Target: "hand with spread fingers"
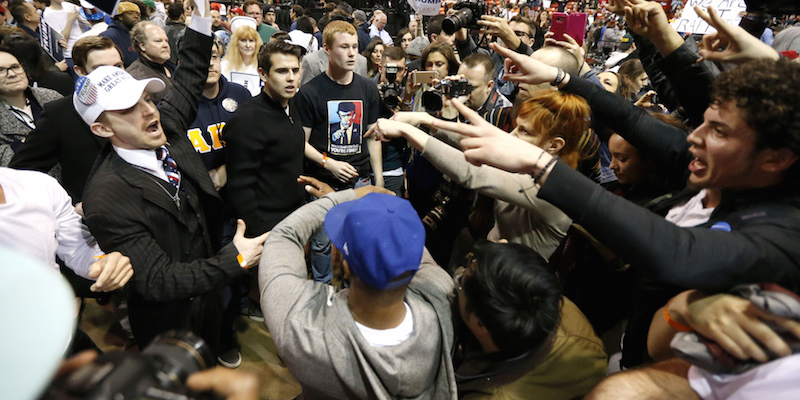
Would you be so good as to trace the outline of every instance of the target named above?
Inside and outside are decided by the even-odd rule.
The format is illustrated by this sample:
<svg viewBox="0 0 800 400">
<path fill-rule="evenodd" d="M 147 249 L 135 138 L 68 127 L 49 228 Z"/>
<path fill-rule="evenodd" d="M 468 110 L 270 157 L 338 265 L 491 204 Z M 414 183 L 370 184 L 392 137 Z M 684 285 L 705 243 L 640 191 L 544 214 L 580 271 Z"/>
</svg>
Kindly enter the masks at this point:
<svg viewBox="0 0 800 400">
<path fill-rule="evenodd" d="M 544 150 L 515 137 L 496 127 L 484 119 L 476 112 L 457 100 L 450 100 L 455 108 L 471 122 L 468 124 L 438 120 L 432 120 L 431 126 L 468 136 L 460 142 L 466 160 L 475 165 L 488 164 L 511 172 L 530 173 L 535 166 L 538 155 Z"/>
<path fill-rule="evenodd" d="M 494 44 L 490 44 L 491 49 L 505 58 L 504 65 L 505 70 L 502 80 L 520 83 L 537 84 L 553 82 L 558 76 L 558 68 L 547 65 L 526 55 L 520 54 L 493 43 Z M 564 82 L 565 84 L 568 80 L 568 74 Z"/>
<path fill-rule="evenodd" d="M 521 42 L 516 33 L 511 28 L 508 22 L 505 18 L 487 15 L 483 15 L 477 23 L 480 25 L 485 27 L 484 32 L 493 36 L 500 38 L 506 46 L 511 49 L 517 49 L 520 45 Z"/>
<path fill-rule="evenodd" d="M 780 56 L 774 49 L 748 33 L 741 27 L 732 25 L 722 20 L 713 7 L 709 6 L 707 12 L 698 6 L 694 6 L 695 13 L 718 31 L 704 36 L 702 40 L 703 49 L 699 51 L 700 59 L 723 62 L 739 63 L 757 59 L 765 59 L 778 60 Z"/>
<path fill-rule="evenodd" d="M 134 271 L 130 263 L 130 259 L 118 252 L 112 252 L 103 256 L 89 267 L 88 277 L 95 279 L 95 283 L 90 286 L 90 290 L 94 292 L 109 292 L 124 287 L 133 275 Z"/>
<path fill-rule="evenodd" d="M 641 0 L 620 0 L 624 7 L 624 13 L 628 28 L 638 35 L 648 38 L 657 35 L 673 30 L 669 23 L 667 16 L 660 3 Z"/>
</svg>

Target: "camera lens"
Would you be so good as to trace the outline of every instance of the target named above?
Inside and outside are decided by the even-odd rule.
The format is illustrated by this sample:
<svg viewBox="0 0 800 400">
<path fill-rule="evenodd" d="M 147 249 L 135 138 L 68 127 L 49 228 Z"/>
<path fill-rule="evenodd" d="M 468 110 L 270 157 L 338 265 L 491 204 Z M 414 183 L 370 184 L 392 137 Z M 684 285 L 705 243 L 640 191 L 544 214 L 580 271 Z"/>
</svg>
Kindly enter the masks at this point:
<svg viewBox="0 0 800 400">
<path fill-rule="evenodd" d="M 442 92 L 438 90 L 429 90 L 423 92 L 421 102 L 425 110 L 432 112 L 437 112 L 441 110 L 443 106 L 442 96 Z"/>
<path fill-rule="evenodd" d="M 159 364 L 159 379 L 178 382 L 184 382 L 191 373 L 197 372 L 215 366 L 216 360 L 209 346 L 198 336 L 190 332 L 177 333 L 172 331 L 158 337 L 148 346 L 143 350 L 141 354 L 152 357 L 153 361 Z"/>
<path fill-rule="evenodd" d="M 465 7 L 465 8 L 460 9 L 455 13 L 453 15 L 449 16 L 442 21 L 442 29 L 446 34 L 451 35 L 460 29 L 468 25 L 474 19 L 473 14 L 470 8 Z"/>
</svg>

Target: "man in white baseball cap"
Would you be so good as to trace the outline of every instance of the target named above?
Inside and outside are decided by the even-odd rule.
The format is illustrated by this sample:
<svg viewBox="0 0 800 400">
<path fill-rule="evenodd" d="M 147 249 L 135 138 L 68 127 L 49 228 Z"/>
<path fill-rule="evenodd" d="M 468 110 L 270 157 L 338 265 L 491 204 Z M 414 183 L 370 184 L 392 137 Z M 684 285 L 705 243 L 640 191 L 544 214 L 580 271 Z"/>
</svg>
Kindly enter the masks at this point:
<svg viewBox="0 0 800 400">
<path fill-rule="evenodd" d="M 107 251 L 117 250 L 129 256 L 135 272 L 128 304 L 131 327 L 138 345 L 143 348 L 157 335 L 173 329 L 193 331 L 207 341 L 218 356 L 233 347 L 233 355 L 218 360 L 224 365 L 234 367 L 241 362 L 232 326 L 222 326 L 220 289 L 234 280 L 247 274 L 246 268 L 258 263 L 265 235 L 252 239 L 244 239 L 245 224 L 241 221 L 232 243 L 220 248 L 221 220 L 221 200 L 200 158 L 186 137 L 186 130 L 194 118 L 207 76 L 212 45 L 209 5 L 197 7 L 183 39 L 181 65 L 174 77 L 172 90 L 157 108 L 151 100 L 151 94 L 163 90 L 166 84 L 157 78 L 138 80 L 117 67 L 101 66 L 77 81 L 73 101 L 77 112 L 95 135 L 109 139 L 109 143 L 101 150 L 84 192 L 83 200 L 86 222 L 101 247 Z"/>
</svg>

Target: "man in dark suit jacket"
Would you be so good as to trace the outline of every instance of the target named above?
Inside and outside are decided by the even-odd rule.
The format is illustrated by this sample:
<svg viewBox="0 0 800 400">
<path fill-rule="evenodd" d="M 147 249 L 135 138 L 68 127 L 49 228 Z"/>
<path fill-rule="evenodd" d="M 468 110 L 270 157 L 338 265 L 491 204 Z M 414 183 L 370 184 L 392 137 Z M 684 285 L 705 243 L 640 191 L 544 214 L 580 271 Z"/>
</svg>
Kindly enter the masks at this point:
<svg viewBox="0 0 800 400">
<path fill-rule="evenodd" d="M 207 4 L 204 17 L 197 8 L 185 37 L 181 58 L 183 62 L 175 75 L 173 90 L 156 109 L 149 94 L 164 89 L 164 83 L 156 78 L 138 81 L 119 68 L 103 66 L 78 80 L 73 98 L 78 113 L 94 134 L 110 141 L 101 151 L 84 193 L 84 208 L 87 224 L 102 248 L 118 250 L 129 256 L 136 272 L 129 300 L 129 313 L 132 330 L 139 346 L 146 346 L 158 334 L 174 329 L 188 329 L 200 334 L 219 355 L 221 303 L 218 290 L 238 277 L 245 275 L 247 266 L 257 265 L 266 235 L 251 239 L 244 238 L 244 222 L 240 222 L 232 243 L 218 250 L 221 201 L 201 160 L 186 137 L 186 129 L 194 118 L 205 81 L 211 55 L 211 20 Z"/>
<path fill-rule="evenodd" d="M 81 202 L 85 184 L 98 153 L 107 140 L 94 135 L 76 112 L 73 104 L 72 95 L 46 104 L 35 129 L 30 132 L 25 142 L 16 153 L 9 166 L 16 169 L 26 169 L 47 172 L 60 163 L 62 168 L 61 183 L 75 203 Z M 73 47 L 74 70 L 78 77 L 85 76 L 96 68 L 105 65 L 122 67 L 122 54 L 110 38 L 93 36 L 79 39 Z"/>
</svg>

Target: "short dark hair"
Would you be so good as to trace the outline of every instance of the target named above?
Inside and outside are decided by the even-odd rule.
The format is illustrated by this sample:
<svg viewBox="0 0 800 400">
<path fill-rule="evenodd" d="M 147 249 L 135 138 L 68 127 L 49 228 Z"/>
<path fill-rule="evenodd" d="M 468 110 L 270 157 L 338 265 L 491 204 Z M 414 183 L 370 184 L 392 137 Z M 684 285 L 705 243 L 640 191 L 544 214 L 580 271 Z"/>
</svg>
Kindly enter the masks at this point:
<svg viewBox="0 0 800 400">
<path fill-rule="evenodd" d="M 400 47 L 396 46 L 389 46 L 385 48 L 383 54 L 383 60 L 387 59 L 398 60 L 402 60 L 406 59 L 406 53 Z"/>
<path fill-rule="evenodd" d="M 300 5 L 296 4 L 291 6 L 290 10 L 293 11 L 296 17 L 299 18 L 304 15 L 304 8 Z"/>
<path fill-rule="evenodd" d="M 776 62 L 769 60 L 751 61 L 733 69 L 724 72 L 712 83 L 712 98 L 714 103 L 733 101 L 739 110 L 740 115 L 747 125 L 758 133 L 756 147 L 760 149 L 767 148 L 777 149 L 787 148 L 800 156 L 800 108 L 797 103 L 800 98 L 800 65 L 783 58 Z"/>
<path fill-rule="evenodd" d="M 262 69 L 265 73 L 269 74 L 272 64 L 271 56 L 274 54 L 281 54 L 292 55 L 300 59 L 302 55 L 302 48 L 299 46 L 284 42 L 285 41 L 275 41 L 273 40 L 262 46 L 258 54 L 258 67 Z"/>
<path fill-rule="evenodd" d="M 174 21 L 178 21 L 184 13 L 183 4 L 180 0 L 167 5 L 167 11 L 169 20 Z"/>
<path fill-rule="evenodd" d="M 495 75 L 495 70 L 494 63 L 492 59 L 489 55 L 482 53 L 473 53 L 463 59 L 462 64 L 470 69 L 474 69 L 480 66 L 484 66 L 484 80 L 487 82 L 491 82 Z"/>
<path fill-rule="evenodd" d="M 18 25 L 23 24 L 24 16 L 27 15 L 29 10 L 25 3 L 20 3 L 11 8 L 10 12 L 17 24 Z M 35 7 L 33 12 L 36 12 Z"/>
<path fill-rule="evenodd" d="M 288 32 L 284 31 L 281 30 L 274 33 L 271 38 L 271 41 L 282 41 L 291 40 L 291 37 L 290 37 Z"/>
<path fill-rule="evenodd" d="M 495 345 L 508 355 L 520 355 L 539 348 L 549 339 L 560 324 L 561 316 L 562 294 L 558 278 L 547 269 L 547 262 L 537 253 L 528 247 L 516 244 L 504 244 L 480 241 L 473 246 L 470 259 L 474 259 L 476 263 L 464 266 L 469 268 L 462 281 L 463 292 L 466 298 L 466 311 L 475 314 L 486 327 Z"/>
<path fill-rule="evenodd" d="M 527 25 L 528 27 L 528 36 L 533 37 L 535 33 L 535 29 L 533 23 L 533 21 L 521 15 L 516 15 L 509 20 L 509 22 L 514 22 L 523 23 Z"/>
<path fill-rule="evenodd" d="M 260 1 L 254 0 L 248 0 L 244 2 L 242 6 L 242 10 L 246 13 L 248 7 L 254 5 L 258 6 L 261 11 L 263 17 L 264 11 L 262 8 L 262 4 L 263 5 Z"/>
<path fill-rule="evenodd" d="M 38 80 L 47 70 L 47 66 L 44 55 L 38 42 L 29 35 L 25 34 L 12 34 L 6 36 L 3 40 L 3 46 L 11 50 L 11 54 L 15 56 L 23 67 L 31 83 Z"/>
<path fill-rule="evenodd" d="M 124 59 L 122 53 L 120 50 L 110 38 L 98 36 L 88 36 L 78 40 L 74 45 L 72 51 L 73 63 L 86 72 L 86 63 L 88 59 L 88 55 L 91 51 L 102 50 L 113 48 L 120 54 L 120 59 Z"/>
<path fill-rule="evenodd" d="M 430 39 L 430 34 L 441 34 L 442 30 L 442 23 L 446 17 L 440 14 L 434 16 L 429 19 L 427 26 L 427 34 Z"/>
<path fill-rule="evenodd" d="M 312 18 L 310 17 L 304 16 L 299 18 L 298 17 L 296 29 L 300 31 L 309 34 L 313 34 L 313 25 Z"/>
</svg>

